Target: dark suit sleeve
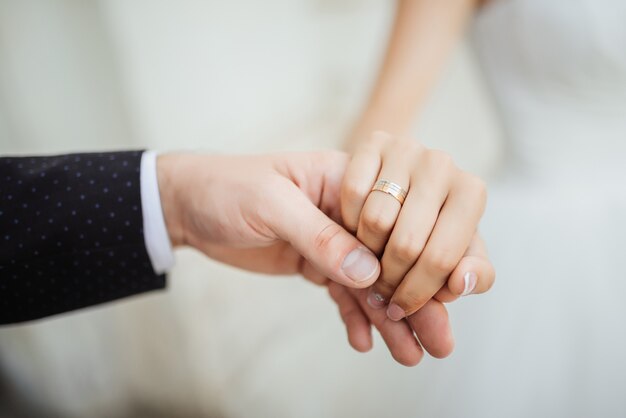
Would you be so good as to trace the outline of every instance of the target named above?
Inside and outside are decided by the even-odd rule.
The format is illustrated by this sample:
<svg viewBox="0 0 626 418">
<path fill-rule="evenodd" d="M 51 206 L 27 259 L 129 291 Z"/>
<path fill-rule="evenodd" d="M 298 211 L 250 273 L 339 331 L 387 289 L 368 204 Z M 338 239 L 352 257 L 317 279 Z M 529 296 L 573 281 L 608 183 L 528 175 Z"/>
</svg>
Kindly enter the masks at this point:
<svg viewBox="0 0 626 418">
<path fill-rule="evenodd" d="M 165 287 L 165 276 L 154 273 L 144 242 L 140 187 L 140 166 L 142 152 L 117 152 L 40 157 L 0 158 L 0 323 L 4 324 L 34 319 L 112 300 L 147 291 Z"/>
</svg>

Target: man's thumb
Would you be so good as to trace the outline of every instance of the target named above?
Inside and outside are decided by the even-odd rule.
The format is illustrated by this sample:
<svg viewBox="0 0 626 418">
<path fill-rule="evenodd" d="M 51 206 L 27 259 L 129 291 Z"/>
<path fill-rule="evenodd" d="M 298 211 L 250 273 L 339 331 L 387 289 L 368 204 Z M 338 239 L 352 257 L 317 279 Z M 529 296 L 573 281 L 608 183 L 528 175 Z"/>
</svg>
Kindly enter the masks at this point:
<svg viewBox="0 0 626 418">
<path fill-rule="evenodd" d="M 319 209 L 294 185 L 292 189 L 282 194 L 283 199 L 278 202 L 275 213 L 281 214 L 272 221 L 274 229 L 281 239 L 289 242 L 313 267 L 333 281 L 346 286 L 356 288 L 364 288 L 373 284 L 380 274 L 380 265 L 376 256 L 351 234 L 327 216 Z"/>
</svg>

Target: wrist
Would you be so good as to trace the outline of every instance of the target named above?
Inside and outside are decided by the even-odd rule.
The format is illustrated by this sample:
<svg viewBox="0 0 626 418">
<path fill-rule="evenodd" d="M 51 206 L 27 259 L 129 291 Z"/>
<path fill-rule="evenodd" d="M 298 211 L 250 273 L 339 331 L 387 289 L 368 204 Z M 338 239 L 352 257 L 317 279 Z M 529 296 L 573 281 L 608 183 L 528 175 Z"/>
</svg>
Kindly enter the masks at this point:
<svg viewBox="0 0 626 418">
<path fill-rule="evenodd" d="M 370 107 L 364 111 L 357 121 L 349 135 L 347 140 L 344 145 L 344 149 L 349 152 L 353 152 L 360 144 L 370 139 L 373 132 L 380 131 L 384 131 L 396 136 L 409 136 L 412 122 L 412 118 L 402 118 L 392 114 L 387 110 L 378 109 Z"/>
<path fill-rule="evenodd" d="M 173 247 L 186 246 L 188 242 L 184 219 L 185 206 L 183 202 L 185 201 L 184 179 L 185 175 L 185 155 L 181 154 L 165 154 L 157 156 L 157 174 L 161 204 L 166 226 L 170 241 Z"/>
<path fill-rule="evenodd" d="M 413 122 L 414 112 L 391 105 L 370 105 L 363 113 L 358 124 L 371 131 L 382 130 L 394 135 L 399 136 L 407 135 L 411 128 Z"/>
</svg>

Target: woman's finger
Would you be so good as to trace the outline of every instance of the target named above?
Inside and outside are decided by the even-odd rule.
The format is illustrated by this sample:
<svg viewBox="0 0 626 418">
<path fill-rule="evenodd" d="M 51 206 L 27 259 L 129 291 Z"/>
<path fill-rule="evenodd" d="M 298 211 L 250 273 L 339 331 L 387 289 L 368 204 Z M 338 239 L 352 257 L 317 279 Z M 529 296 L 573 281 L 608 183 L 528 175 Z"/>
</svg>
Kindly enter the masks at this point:
<svg viewBox="0 0 626 418">
<path fill-rule="evenodd" d="M 372 251 L 380 257 L 392 232 L 402 205 L 398 199 L 389 193 L 377 190 L 371 190 L 361 211 L 357 231 L 357 238 Z M 379 181 L 386 181 L 392 183 L 405 191 L 409 190 L 410 174 L 417 162 L 417 155 L 419 151 L 419 145 L 414 140 L 396 140 L 382 151 L 382 165 L 377 177 L 375 184 Z"/>
<path fill-rule="evenodd" d="M 331 281 L 328 286 L 330 297 L 335 301 L 338 306 L 341 318 L 346 327 L 349 343 L 356 350 L 360 352 L 368 352 L 372 347 L 371 325 L 367 317 L 362 310 L 354 295 L 349 292 L 348 288 Z"/>
<path fill-rule="evenodd" d="M 452 184 L 453 174 L 457 171 L 449 158 L 444 153 L 427 151 L 411 171 L 411 186 L 406 200 L 401 210 L 388 242 L 385 247 L 381 262 L 381 274 L 370 290 L 368 301 L 372 307 L 379 308 L 386 305 L 407 273 L 413 266 L 425 247 Z"/>
<path fill-rule="evenodd" d="M 341 213 L 344 226 L 352 233 L 356 233 L 361 212 L 367 198 L 376 180 L 382 163 L 381 154 L 384 145 L 388 139 L 388 134 L 380 133 L 374 133 L 369 141 L 358 149 L 353 156 L 347 168 L 342 182 L 340 195 Z"/>
<path fill-rule="evenodd" d="M 495 280 L 495 270 L 489 260 L 485 244 L 480 236 L 476 233 L 465 255 L 459 264 L 452 273 L 449 278 L 447 287 L 451 294 L 458 296 L 466 296 L 472 294 L 478 294 L 486 292 L 492 287 Z"/>
<path fill-rule="evenodd" d="M 469 175 L 464 175 L 456 181 L 441 211 L 434 228 L 423 252 L 415 265 L 408 273 L 392 297 L 387 312 L 388 316 L 394 320 L 399 320 L 421 308 L 427 301 L 431 299 L 444 284 L 463 256 L 468 247 L 475 232 L 479 220 L 483 213 L 486 199 L 486 190 L 484 184 L 476 177 Z"/>
</svg>

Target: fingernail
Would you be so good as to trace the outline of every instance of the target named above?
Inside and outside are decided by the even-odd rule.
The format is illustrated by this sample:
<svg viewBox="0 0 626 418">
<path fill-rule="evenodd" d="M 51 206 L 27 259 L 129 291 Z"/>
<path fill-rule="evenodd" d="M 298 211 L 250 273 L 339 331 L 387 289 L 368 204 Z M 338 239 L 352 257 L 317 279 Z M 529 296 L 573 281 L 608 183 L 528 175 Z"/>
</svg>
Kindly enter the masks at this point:
<svg viewBox="0 0 626 418">
<path fill-rule="evenodd" d="M 466 296 L 472 293 L 474 290 L 476 286 L 477 282 L 477 277 L 476 273 L 472 272 L 467 272 L 464 276 L 464 288 L 463 292 L 460 296 Z"/>
<path fill-rule="evenodd" d="M 350 252 L 345 258 L 342 265 L 343 272 L 351 279 L 356 282 L 361 282 L 369 280 L 377 275 L 379 270 L 379 264 L 377 258 L 367 249 L 360 247 Z"/>
<path fill-rule="evenodd" d="M 398 321 L 402 319 L 406 316 L 404 310 L 398 305 L 394 303 L 390 304 L 387 310 L 387 315 L 390 319 L 394 321 Z"/>
<path fill-rule="evenodd" d="M 386 303 L 385 299 L 381 294 L 377 292 L 372 289 L 371 288 L 368 294 L 367 301 L 370 306 L 371 307 L 375 309 L 379 309 L 383 307 Z"/>
</svg>

